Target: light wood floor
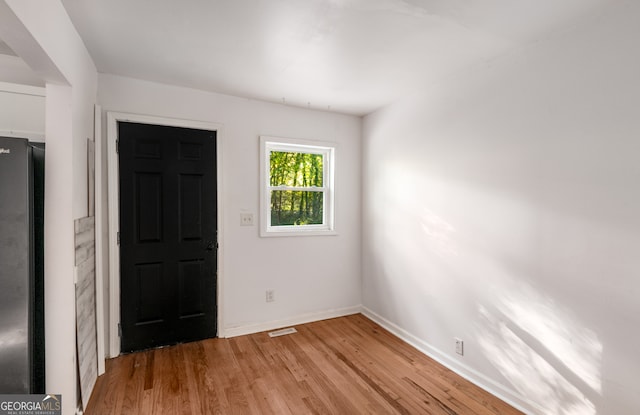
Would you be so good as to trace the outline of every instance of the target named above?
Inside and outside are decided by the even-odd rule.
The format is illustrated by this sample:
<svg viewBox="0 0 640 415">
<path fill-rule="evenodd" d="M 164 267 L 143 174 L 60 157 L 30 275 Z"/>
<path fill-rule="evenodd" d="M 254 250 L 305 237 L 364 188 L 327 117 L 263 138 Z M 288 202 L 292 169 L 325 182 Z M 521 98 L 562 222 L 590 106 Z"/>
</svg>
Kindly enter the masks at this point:
<svg viewBox="0 0 640 415">
<path fill-rule="evenodd" d="M 126 355 L 108 361 L 106 373 L 99 378 L 85 415 L 123 414 L 191 414 L 195 415 L 222 414 L 406 414 L 522 414 L 516 410 L 443 367 L 361 315 L 345 317 L 297 326 L 298 333 L 274 338 L 262 333 L 228 339 L 213 339 Z"/>
</svg>

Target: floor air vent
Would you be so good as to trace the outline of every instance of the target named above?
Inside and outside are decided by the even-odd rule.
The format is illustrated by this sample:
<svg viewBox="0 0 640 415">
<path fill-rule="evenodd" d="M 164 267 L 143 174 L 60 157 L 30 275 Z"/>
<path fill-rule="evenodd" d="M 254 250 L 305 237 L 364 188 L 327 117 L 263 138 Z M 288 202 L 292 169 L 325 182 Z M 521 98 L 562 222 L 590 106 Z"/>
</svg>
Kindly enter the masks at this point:
<svg viewBox="0 0 640 415">
<path fill-rule="evenodd" d="M 288 328 L 286 328 L 271 332 L 268 333 L 270 337 L 276 337 L 290 334 L 297 333 L 296 329 L 292 327 Z"/>
</svg>

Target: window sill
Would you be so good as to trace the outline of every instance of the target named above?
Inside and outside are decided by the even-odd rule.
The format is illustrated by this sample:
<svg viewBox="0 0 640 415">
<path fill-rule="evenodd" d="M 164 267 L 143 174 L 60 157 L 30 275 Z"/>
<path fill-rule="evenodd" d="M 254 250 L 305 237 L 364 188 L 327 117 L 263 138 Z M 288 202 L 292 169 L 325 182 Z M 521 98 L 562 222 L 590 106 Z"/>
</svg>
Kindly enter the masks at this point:
<svg viewBox="0 0 640 415">
<path fill-rule="evenodd" d="M 334 230 L 308 229 L 297 229 L 293 230 L 289 228 L 290 229 L 276 230 L 269 230 L 261 229 L 260 234 L 261 237 L 288 237 L 311 236 L 335 236 L 339 234 Z"/>
</svg>

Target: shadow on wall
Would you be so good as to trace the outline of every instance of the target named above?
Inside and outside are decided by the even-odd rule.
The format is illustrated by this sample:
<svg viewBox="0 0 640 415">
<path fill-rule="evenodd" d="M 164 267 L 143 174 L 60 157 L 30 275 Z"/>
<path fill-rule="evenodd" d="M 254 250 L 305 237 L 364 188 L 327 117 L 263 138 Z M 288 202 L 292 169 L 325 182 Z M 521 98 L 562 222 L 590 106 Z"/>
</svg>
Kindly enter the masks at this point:
<svg viewBox="0 0 640 415">
<path fill-rule="evenodd" d="M 478 304 L 479 319 L 476 333 L 478 345 L 485 356 L 520 394 L 541 406 L 545 414 L 572 415 L 596 415 L 602 392 L 601 370 L 603 346 L 594 332 L 586 328 L 567 310 L 537 292 L 529 285 L 521 284 L 509 292 L 498 293 L 495 306 Z"/>
<path fill-rule="evenodd" d="M 439 348 L 439 341 L 450 339 L 451 330 L 465 331 L 465 321 L 474 321 L 469 328 L 480 355 L 498 371 L 512 388 L 538 408 L 539 413 L 551 415 L 594 415 L 603 413 L 603 343 L 596 332 L 588 327 L 572 308 L 533 287 L 526 277 L 505 268 L 515 258 L 534 262 L 541 259 L 531 250 L 540 245 L 539 233 L 545 231 L 538 216 L 546 213 L 540 205 L 534 208 L 525 200 L 508 200 L 498 193 L 485 194 L 483 198 L 461 185 L 455 189 L 448 183 L 447 196 L 455 202 L 439 197 L 440 180 L 425 177 L 405 165 L 391 163 L 378 171 L 385 178 L 384 195 L 372 208 L 374 217 L 383 218 L 367 242 L 376 254 L 374 259 L 377 269 L 368 278 L 369 289 L 381 294 L 378 303 L 387 318 Z M 527 265 L 524 272 L 535 272 L 536 263 Z M 470 366 L 483 365 L 480 361 L 469 360 Z M 566 270 L 554 269 L 560 279 Z M 473 208 L 463 202 L 476 200 Z"/>
</svg>

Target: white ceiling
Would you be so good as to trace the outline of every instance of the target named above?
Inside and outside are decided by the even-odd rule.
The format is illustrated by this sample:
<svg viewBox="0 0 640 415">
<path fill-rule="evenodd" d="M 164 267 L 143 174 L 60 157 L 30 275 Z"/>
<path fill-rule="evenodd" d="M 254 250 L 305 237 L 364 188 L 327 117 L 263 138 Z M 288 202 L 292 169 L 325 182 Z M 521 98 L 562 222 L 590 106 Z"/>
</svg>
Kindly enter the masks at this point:
<svg viewBox="0 0 640 415">
<path fill-rule="evenodd" d="M 382 107 L 419 86 L 439 82 L 466 67 L 505 53 L 511 49 L 536 40 L 552 31 L 561 30 L 588 16 L 608 0 L 253 0 L 62 0 L 73 22 L 83 39 L 100 72 L 264 100 L 361 115 Z"/>
</svg>

